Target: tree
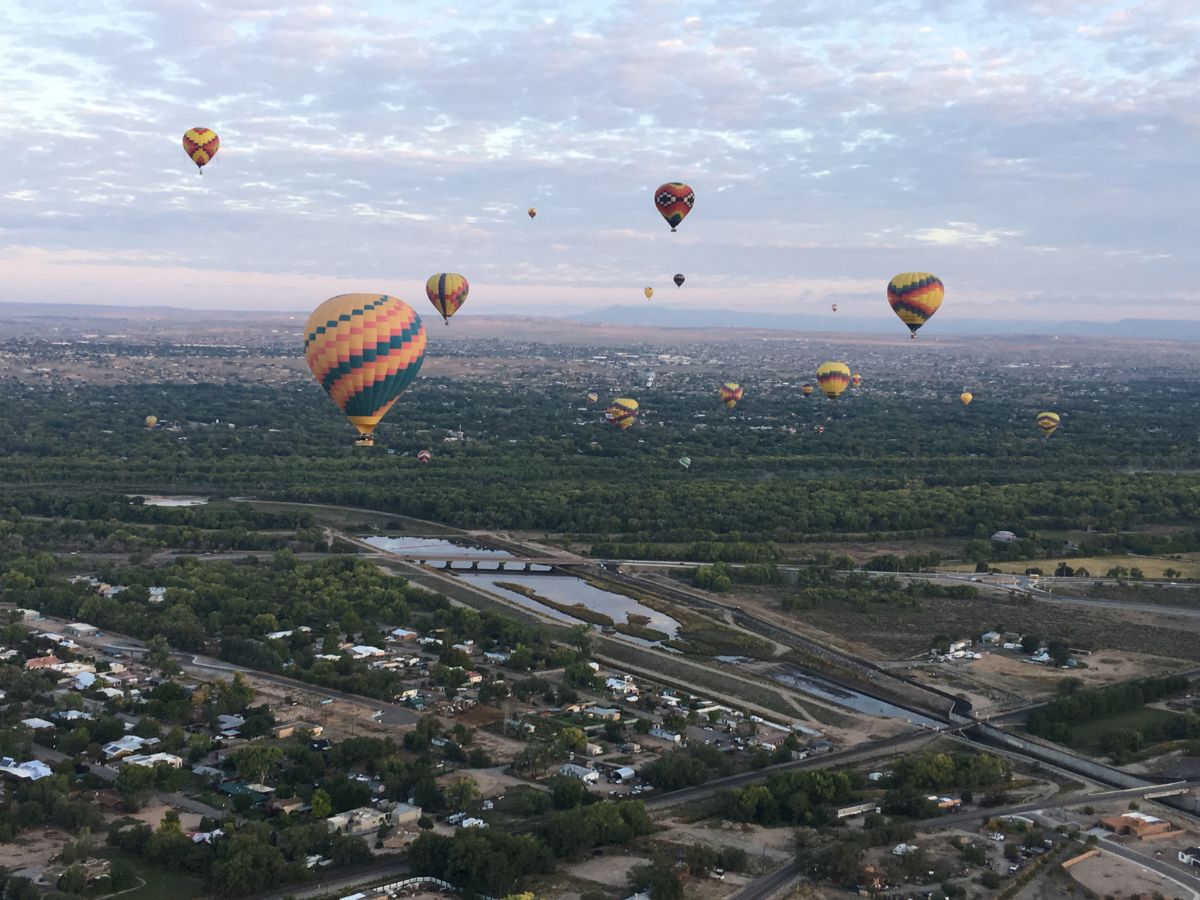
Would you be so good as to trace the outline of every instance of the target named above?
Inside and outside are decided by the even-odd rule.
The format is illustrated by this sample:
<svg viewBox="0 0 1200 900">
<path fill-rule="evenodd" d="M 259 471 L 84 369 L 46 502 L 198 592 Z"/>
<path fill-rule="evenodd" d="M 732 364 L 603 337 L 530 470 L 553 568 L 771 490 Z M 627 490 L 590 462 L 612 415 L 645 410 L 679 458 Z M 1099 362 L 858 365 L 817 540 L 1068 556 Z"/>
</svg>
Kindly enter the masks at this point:
<svg viewBox="0 0 1200 900">
<path fill-rule="evenodd" d="M 264 781 L 268 772 L 281 762 L 284 754 L 280 748 L 261 741 L 254 741 L 236 749 L 233 754 L 233 760 L 240 777 L 253 779 L 258 782 Z"/>
<path fill-rule="evenodd" d="M 462 810 L 481 796 L 478 786 L 472 778 L 459 778 L 447 787 L 444 791 L 447 803 L 456 810 Z"/>
<path fill-rule="evenodd" d="M 1040 637 L 1035 634 L 1025 634 L 1021 640 L 1021 645 L 1022 651 L 1028 654 L 1032 654 L 1039 648 L 1041 641 Z"/>
<path fill-rule="evenodd" d="M 173 656 L 170 646 L 166 638 L 161 635 L 156 634 L 145 643 L 148 651 L 147 658 L 147 663 L 153 668 L 158 670 L 168 677 L 178 674 L 181 670 Z"/>
<path fill-rule="evenodd" d="M 121 798 L 127 809 L 134 811 L 140 807 L 154 787 L 155 781 L 155 774 L 152 768 L 147 766 L 126 764 L 121 769 L 114 783 L 114 789 Z"/>
<path fill-rule="evenodd" d="M 331 799 L 328 793 L 322 789 L 317 789 L 313 793 L 310 803 L 311 803 L 312 818 L 317 819 L 327 819 L 333 812 L 333 808 Z"/>
<path fill-rule="evenodd" d="M 680 900 L 683 896 L 683 885 L 673 866 L 665 860 L 657 859 L 648 865 L 635 867 L 630 871 L 629 882 L 631 889 L 636 892 L 647 890 L 651 900 Z"/>
<path fill-rule="evenodd" d="M 88 882 L 85 870 L 80 865 L 70 865 L 58 879 L 56 886 L 59 890 L 69 894 L 83 894 L 87 889 Z"/>
</svg>

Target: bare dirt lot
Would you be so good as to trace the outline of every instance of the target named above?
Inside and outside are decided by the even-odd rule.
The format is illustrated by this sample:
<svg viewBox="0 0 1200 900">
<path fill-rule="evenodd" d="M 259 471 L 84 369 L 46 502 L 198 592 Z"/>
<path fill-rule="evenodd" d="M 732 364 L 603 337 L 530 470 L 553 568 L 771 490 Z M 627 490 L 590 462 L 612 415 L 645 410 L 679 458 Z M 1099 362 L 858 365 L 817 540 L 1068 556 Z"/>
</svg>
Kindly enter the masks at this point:
<svg viewBox="0 0 1200 900">
<path fill-rule="evenodd" d="M 1101 851 L 1100 855 L 1073 865 L 1068 871 L 1073 880 L 1103 897 L 1127 898 L 1135 894 L 1146 896 L 1157 892 L 1166 897 L 1195 897 L 1195 892 L 1148 869 L 1126 860 Z"/>
</svg>

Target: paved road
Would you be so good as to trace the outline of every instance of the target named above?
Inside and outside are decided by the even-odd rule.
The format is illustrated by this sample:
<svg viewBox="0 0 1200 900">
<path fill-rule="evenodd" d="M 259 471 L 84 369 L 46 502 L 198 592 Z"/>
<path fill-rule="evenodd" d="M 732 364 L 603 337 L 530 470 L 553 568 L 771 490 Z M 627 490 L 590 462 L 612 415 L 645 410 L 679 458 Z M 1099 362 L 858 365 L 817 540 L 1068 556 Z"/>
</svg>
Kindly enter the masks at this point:
<svg viewBox="0 0 1200 900">
<path fill-rule="evenodd" d="M 392 856 L 372 864 L 340 872 L 331 872 L 315 881 L 290 886 L 253 895 L 249 900 L 285 900 L 289 898 L 321 898 L 329 896 L 342 896 L 354 889 L 377 884 L 385 884 L 402 879 L 410 873 L 406 857 Z"/>
<path fill-rule="evenodd" d="M 793 861 L 782 866 L 767 875 L 749 883 L 730 896 L 727 900 L 768 900 L 784 890 L 800 879 L 802 872 L 800 866 Z"/>
</svg>

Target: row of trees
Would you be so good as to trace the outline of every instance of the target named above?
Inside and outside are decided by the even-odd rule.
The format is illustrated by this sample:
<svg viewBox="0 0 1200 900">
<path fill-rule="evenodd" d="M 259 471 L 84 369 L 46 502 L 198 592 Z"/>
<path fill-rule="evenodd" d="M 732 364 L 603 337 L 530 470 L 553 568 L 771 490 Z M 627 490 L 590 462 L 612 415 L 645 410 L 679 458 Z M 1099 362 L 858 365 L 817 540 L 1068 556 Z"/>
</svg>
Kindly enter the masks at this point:
<svg viewBox="0 0 1200 900">
<path fill-rule="evenodd" d="M 1108 687 L 1082 690 L 1058 698 L 1030 713 L 1025 728 L 1032 734 L 1061 742 L 1070 742 L 1072 726 L 1105 718 L 1142 707 L 1146 704 L 1187 690 L 1190 683 L 1187 677 L 1175 675 L 1145 678 Z"/>
</svg>

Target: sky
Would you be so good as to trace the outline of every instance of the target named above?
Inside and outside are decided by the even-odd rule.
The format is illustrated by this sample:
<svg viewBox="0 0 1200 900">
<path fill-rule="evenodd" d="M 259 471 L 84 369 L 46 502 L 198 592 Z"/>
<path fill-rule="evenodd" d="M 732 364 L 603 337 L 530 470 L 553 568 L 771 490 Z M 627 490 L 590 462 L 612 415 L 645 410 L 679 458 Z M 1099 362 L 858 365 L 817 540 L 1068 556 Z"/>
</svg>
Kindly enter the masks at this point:
<svg viewBox="0 0 1200 900">
<path fill-rule="evenodd" d="M 811 0 L 567 0 L 555 3 L 477 0 L 459 6 L 428 2 L 213 0 L 61 0 L 42 4 L 0 0 L 0 159 L 0 300 L 306 311 L 333 294 L 360 290 L 393 294 L 432 316 L 422 285 L 434 271 L 460 271 L 473 285 L 463 313 L 569 313 L 640 303 L 649 284 L 659 305 L 832 316 L 887 317 L 886 282 L 899 271 L 933 271 L 947 284 L 941 317 L 1019 320 L 1193 319 L 1200 292 L 1200 5 L 1191 0 Z M 697 193 L 694 211 L 673 235 L 653 206 L 657 184 L 685 180 Z M 218 131 L 222 149 L 201 178 L 180 145 L 182 133 L 195 125 Z"/>
</svg>

